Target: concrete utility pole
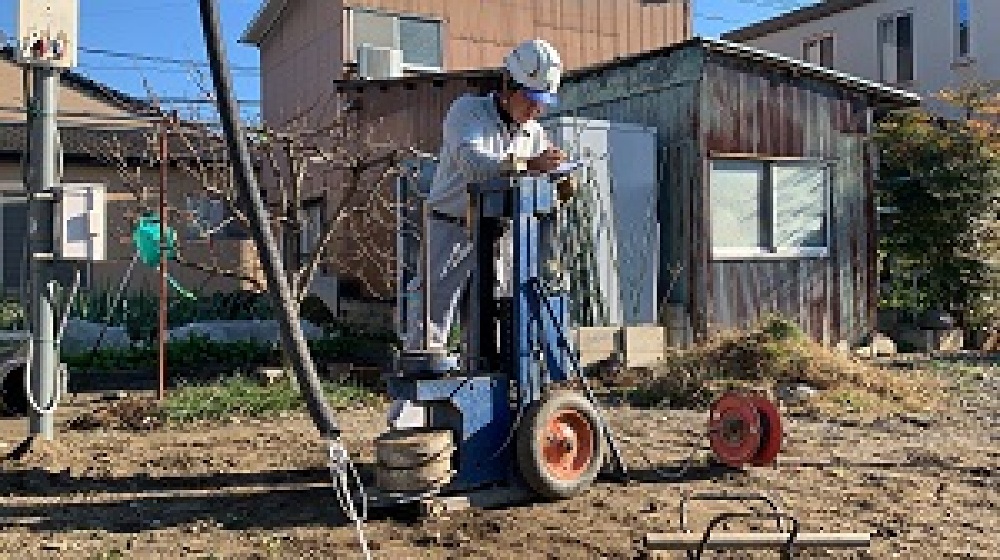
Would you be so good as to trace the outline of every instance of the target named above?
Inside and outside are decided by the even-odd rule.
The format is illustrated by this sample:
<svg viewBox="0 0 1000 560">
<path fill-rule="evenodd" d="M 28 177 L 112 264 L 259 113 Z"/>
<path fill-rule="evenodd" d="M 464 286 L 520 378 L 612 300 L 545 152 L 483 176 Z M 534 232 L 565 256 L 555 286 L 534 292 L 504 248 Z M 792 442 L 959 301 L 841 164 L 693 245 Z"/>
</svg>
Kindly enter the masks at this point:
<svg viewBox="0 0 1000 560">
<path fill-rule="evenodd" d="M 29 412 L 29 435 L 49 440 L 53 438 L 53 409 L 56 390 L 55 322 L 54 313 L 54 282 L 50 279 L 51 269 L 48 265 L 54 258 L 53 224 L 56 189 L 56 145 L 57 123 L 56 118 L 59 69 L 38 64 L 33 67 L 33 97 L 29 111 L 33 112 L 30 162 L 32 171 L 29 186 L 29 247 L 31 326 L 32 335 L 31 374 L 31 395 L 35 405 Z"/>
<path fill-rule="evenodd" d="M 79 0 L 20 0 L 17 4 L 17 59 L 31 68 L 33 93 L 28 108 L 28 121 L 30 125 L 30 173 L 28 183 L 28 255 L 30 287 L 25 305 L 31 317 L 31 351 L 28 365 L 31 375 L 29 385 L 29 438 L 37 436 L 50 441 L 53 437 L 53 413 L 58 403 L 58 391 L 56 378 L 55 285 L 51 263 L 55 262 L 55 206 L 61 191 L 56 171 L 57 99 L 61 69 L 75 66 L 77 48 Z"/>
</svg>

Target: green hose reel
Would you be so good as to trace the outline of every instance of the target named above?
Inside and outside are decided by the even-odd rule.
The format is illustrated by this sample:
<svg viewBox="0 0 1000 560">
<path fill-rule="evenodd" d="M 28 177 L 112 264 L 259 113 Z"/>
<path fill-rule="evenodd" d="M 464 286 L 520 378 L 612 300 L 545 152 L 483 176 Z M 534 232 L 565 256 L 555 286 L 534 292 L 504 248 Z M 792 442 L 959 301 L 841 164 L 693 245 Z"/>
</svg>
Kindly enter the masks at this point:
<svg viewBox="0 0 1000 560">
<path fill-rule="evenodd" d="M 175 260 L 177 256 L 177 234 L 173 227 L 163 226 L 164 238 L 161 244 L 161 227 L 159 216 L 150 214 L 146 214 L 140 217 L 132 236 L 139 260 L 152 268 L 159 269 L 161 245 L 165 253 L 166 260 Z M 181 296 L 191 299 L 196 299 L 195 295 L 181 286 L 171 275 L 167 274 L 167 281 Z"/>
</svg>

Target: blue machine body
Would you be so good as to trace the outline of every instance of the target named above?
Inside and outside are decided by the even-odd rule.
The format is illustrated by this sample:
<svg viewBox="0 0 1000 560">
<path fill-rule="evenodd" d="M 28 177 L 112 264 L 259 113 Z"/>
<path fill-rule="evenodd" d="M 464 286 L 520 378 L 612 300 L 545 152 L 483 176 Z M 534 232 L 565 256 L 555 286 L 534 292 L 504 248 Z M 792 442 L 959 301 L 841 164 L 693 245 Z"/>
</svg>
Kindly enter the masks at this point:
<svg viewBox="0 0 1000 560">
<path fill-rule="evenodd" d="M 543 280 L 543 263 L 551 255 L 556 219 L 555 186 L 543 177 L 509 177 L 469 188 L 474 210 L 470 226 L 477 262 L 471 280 L 466 365 L 461 371 L 441 372 L 397 371 L 387 379 L 389 395 L 394 399 L 411 401 L 429 410 L 428 427 L 453 429 L 457 445 L 457 472 L 451 487 L 458 489 L 512 481 L 515 476 L 513 432 L 520 411 L 541 398 L 547 384 L 566 380 L 571 359 L 567 333 L 569 296 Z M 510 293 L 497 296 L 494 252 L 504 230 L 508 228 L 514 241 Z"/>
</svg>

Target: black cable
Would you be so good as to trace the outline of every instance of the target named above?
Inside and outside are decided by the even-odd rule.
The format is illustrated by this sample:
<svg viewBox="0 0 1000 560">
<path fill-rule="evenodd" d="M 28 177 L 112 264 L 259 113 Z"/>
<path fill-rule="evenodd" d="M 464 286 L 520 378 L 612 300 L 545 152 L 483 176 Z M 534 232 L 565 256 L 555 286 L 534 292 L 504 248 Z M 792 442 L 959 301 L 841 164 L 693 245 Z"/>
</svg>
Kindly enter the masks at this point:
<svg viewBox="0 0 1000 560">
<path fill-rule="evenodd" d="M 248 203 L 247 214 L 268 288 L 275 302 L 283 346 L 293 366 L 310 414 L 321 434 L 332 442 L 339 439 L 340 431 L 333 412 L 326 399 L 298 319 L 298 310 L 293 300 L 277 243 L 267 221 L 267 214 L 254 173 L 246 137 L 240 122 L 223 41 L 217 0 L 199 0 L 201 19 L 220 114 L 231 161 L 234 165 L 234 179 L 240 197 Z"/>
</svg>

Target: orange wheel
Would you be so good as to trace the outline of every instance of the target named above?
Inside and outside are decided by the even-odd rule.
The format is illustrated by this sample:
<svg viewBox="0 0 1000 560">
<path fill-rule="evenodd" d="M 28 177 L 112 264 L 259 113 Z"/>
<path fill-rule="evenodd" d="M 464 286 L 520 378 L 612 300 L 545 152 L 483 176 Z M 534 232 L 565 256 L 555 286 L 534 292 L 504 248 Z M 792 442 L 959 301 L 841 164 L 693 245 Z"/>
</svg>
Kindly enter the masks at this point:
<svg viewBox="0 0 1000 560">
<path fill-rule="evenodd" d="M 712 450 L 721 463 L 733 467 L 738 467 L 750 462 L 754 459 L 761 447 L 761 417 L 753 401 L 749 398 L 736 393 L 727 393 L 718 399 L 711 408 L 709 422 L 709 437 Z"/>
<path fill-rule="evenodd" d="M 594 428 L 589 421 L 580 411 L 573 409 L 561 409 L 549 419 L 543 431 L 539 432 L 540 444 L 546 467 L 554 478 L 565 481 L 575 481 L 584 473 L 589 466 L 594 454 Z"/>
<path fill-rule="evenodd" d="M 593 482 L 603 464 L 604 452 L 604 436 L 598 414 L 593 404 L 582 395 L 572 391 L 552 391 L 541 400 L 529 406 L 518 428 L 516 456 L 519 470 L 526 483 L 541 496 L 554 499 L 568 498 L 579 493 Z"/>
</svg>

